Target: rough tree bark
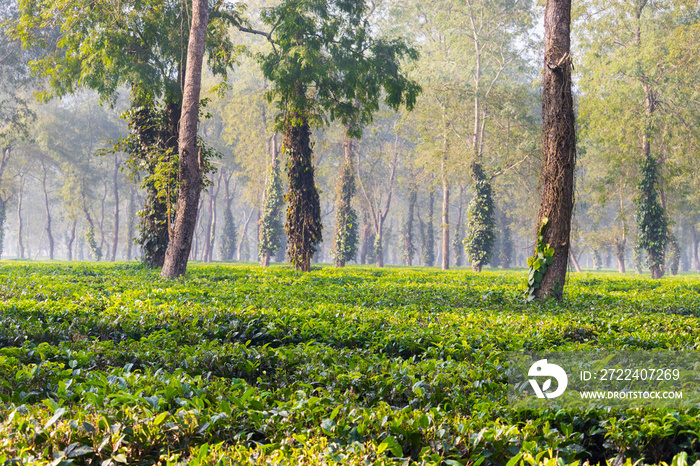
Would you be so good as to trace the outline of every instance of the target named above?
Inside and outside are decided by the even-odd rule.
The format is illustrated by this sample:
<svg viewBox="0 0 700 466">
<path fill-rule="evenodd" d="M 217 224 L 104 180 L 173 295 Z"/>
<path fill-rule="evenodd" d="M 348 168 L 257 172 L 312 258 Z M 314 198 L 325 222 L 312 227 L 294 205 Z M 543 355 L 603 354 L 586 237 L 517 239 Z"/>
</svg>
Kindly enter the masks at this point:
<svg viewBox="0 0 700 466">
<path fill-rule="evenodd" d="M 204 0 L 192 0 L 192 19 L 188 47 L 181 119 L 178 143 L 180 153 L 179 162 L 179 179 L 180 183 L 174 225 L 166 253 L 161 275 L 166 278 L 175 278 L 185 274 L 196 222 L 202 178 L 201 163 L 197 148 L 197 139 L 199 104 L 201 85 L 201 78 L 208 20 L 208 2 Z"/>
<path fill-rule="evenodd" d="M 571 88 L 571 77 L 572 65 L 570 51 L 571 0 L 547 0 L 545 11 L 545 48 L 543 74 L 542 106 L 543 110 L 543 162 L 541 175 L 542 195 L 538 216 L 537 228 L 538 232 L 545 217 L 549 221 L 543 230 L 544 242 L 554 249 L 553 262 L 547 269 L 539 288 L 534 292 L 537 298 L 551 296 L 558 300 L 562 299 L 569 257 L 571 221 L 574 199 L 574 172 L 576 157 L 574 115 Z"/>
</svg>

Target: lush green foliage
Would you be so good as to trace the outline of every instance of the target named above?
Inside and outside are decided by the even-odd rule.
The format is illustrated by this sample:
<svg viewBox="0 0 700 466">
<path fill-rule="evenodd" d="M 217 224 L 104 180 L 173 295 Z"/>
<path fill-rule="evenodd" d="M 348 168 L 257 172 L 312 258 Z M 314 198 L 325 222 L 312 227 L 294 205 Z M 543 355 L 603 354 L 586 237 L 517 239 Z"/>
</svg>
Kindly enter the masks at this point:
<svg viewBox="0 0 700 466">
<path fill-rule="evenodd" d="M 527 258 L 527 264 L 529 269 L 528 274 L 528 289 L 526 295 L 526 299 L 529 303 L 536 298 L 535 294 L 540 285 L 549 265 L 553 263 L 554 250 L 549 244 L 544 242 L 543 230 L 547 227 L 548 219 L 545 217 L 542 222 L 538 234 L 537 242 L 533 256 Z"/>
<path fill-rule="evenodd" d="M 276 267 L 193 266 L 184 281 L 171 282 L 140 266 L 3 263 L 0 267 L 0 464 L 15 457 L 40 465 L 59 460 L 144 463 L 189 460 L 194 464 L 243 461 L 300 463 L 401 464 L 403 458 L 433 464 L 504 464 L 508 458 L 558 457 L 570 463 L 580 458 L 599 462 L 619 456 L 649 463 L 669 462 L 679 452 L 687 452 L 692 463 L 700 453 L 698 409 L 672 413 L 635 410 L 515 410 L 507 406 L 504 350 L 656 349 L 693 350 L 699 346 L 700 284 L 682 277 L 660 281 L 589 273 L 571 276 L 565 302 L 524 305 L 521 295 L 522 272 L 509 273 L 358 268 L 324 268 L 307 275 Z"/>
</svg>

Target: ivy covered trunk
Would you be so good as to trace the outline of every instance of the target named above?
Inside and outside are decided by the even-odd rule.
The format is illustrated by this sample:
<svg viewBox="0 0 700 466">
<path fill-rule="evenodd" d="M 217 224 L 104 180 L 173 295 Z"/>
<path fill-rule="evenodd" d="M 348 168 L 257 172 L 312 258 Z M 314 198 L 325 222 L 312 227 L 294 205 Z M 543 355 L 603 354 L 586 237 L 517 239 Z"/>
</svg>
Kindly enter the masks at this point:
<svg viewBox="0 0 700 466">
<path fill-rule="evenodd" d="M 336 196 L 336 227 L 333 253 L 336 267 L 344 267 L 346 263 L 354 258 L 357 252 L 358 240 L 358 219 L 357 214 L 352 206 L 352 201 L 356 190 L 352 155 L 353 149 L 352 139 L 347 136 L 343 144 L 344 152 L 344 156 L 338 181 Z"/>
<path fill-rule="evenodd" d="M 530 285 L 531 294 L 538 298 L 550 296 L 558 300 L 562 299 L 568 265 L 570 242 L 571 221 L 574 201 L 574 173 L 576 157 L 575 121 L 571 88 L 571 78 L 572 64 L 570 50 L 571 0 L 547 0 L 545 11 L 545 47 L 543 73 L 542 106 L 543 122 L 543 161 L 541 175 L 542 194 L 537 223 L 539 231 L 538 243 L 545 244 L 543 250 L 548 253 L 553 249 L 551 263 L 544 268 L 544 272 L 535 271 L 535 275 L 542 273 L 535 279 L 540 280 L 538 286 Z"/>
<path fill-rule="evenodd" d="M 661 204 L 658 191 L 658 166 L 656 160 L 650 152 L 649 142 L 646 138 L 643 142 L 643 151 L 645 159 L 638 188 L 639 193 L 636 200 L 637 206 L 637 223 L 639 234 L 639 247 L 647 252 L 647 263 L 651 271 L 652 278 L 657 279 L 662 278 L 664 274 L 665 252 L 667 241 L 668 221 L 665 210 Z"/>
<path fill-rule="evenodd" d="M 187 63 L 182 105 L 184 111 L 180 123 L 178 143 L 179 151 L 179 185 L 175 219 L 161 274 L 164 278 L 175 278 L 184 275 L 186 269 L 197 219 L 197 214 L 202 183 L 202 156 L 198 150 L 197 137 L 199 117 L 199 105 L 202 69 L 208 19 L 208 4 L 206 0 L 192 0 L 192 18 L 187 55 Z"/>
<path fill-rule="evenodd" d="M 285 128 L 284 151 L 287 156 L 287 168 L 289 179 L 289 191 L 286 198 L 288 205 L 286 227 L 288 239 L 288 256 L 293 267 L 300 271 L 310 271 L 310 262 L 317 245 L 322 241 L 322 227 L 319 195 L 315 185 L 310 136 L 310 129 L 308 119 L 304 114 L 293 112 L 287 115 L 287 123 Z"/>
<path fill-rule="evenodd" d="M 271 257 L 282 245 L 283 226 L 281 220 L 282 208 L 284 204 L 283 190 L 280 170 L 279 167 L 277 149 L 277 140 L 275 134 L 270 141 L 270 160 L 266 185 L 262 216 L 260 220 L 259 231 L 259 251 L 261 263 L 263 267 L 269 266 Z"/>
<path fill-rule="evenodd" d="M 163 123 L 162 113 L 155 110 L 155 103 L 151 100 L 139 101 L 134 97 L 129 122 L 133 143 L 129 148 L 133 159 L 137 157 L 136 164 L 144 160 L 147 173 L 143 181 L 143 185 L 146 195 L 143 208 L 139 213 L 140 221 L 137 228 L 139 233 L 136 241 L 141 247 L 145 264 L 150 267 L 158 268 L 162 267 L 169 240 L 168 226 L 169 226 L 168 207 L 174 193 L 169 192 L 172 185 L 174 191 L 174 184 L 168 180 L 164 184 L 161 176 L 169 170 L 162 171 L 164 164 L 177 153 L 177 124 L 173 125 L 173 119 L 179 115 L 179 104 L 172 103 L 166 104 L 169 124 Z"/>
<path fill-rule="evenodd" d="M 473 271 L 480 272 L 483 266 L 491 262 L 496 234 L 495 208 L 490 180 L 486 176 L 480 164 L 472 163 L 472 177 L 474 184 L 475 195 L 468 207 L 468 218 L 465 242 L 465 249 L 466 257 L 472 265 Z"/>
</svg>

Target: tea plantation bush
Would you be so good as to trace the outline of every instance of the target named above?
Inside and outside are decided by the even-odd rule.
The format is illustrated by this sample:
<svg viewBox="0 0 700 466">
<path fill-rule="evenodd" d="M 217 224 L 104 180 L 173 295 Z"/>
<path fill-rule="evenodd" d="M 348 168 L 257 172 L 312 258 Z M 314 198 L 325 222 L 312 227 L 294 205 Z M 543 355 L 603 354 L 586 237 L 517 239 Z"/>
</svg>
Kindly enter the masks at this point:
<svg viewBox="0 0 700 466">
<path fill-rule="evenodd" d="M 505 351 L 618 349 L 641 350 L 697 350 L 700 343 L 700 281 L 691 276 L 655 281 L 635 277 L 587 273 L 571 275 L 564 304 L 523 302 L 525 272 L 442 272 L 424 269 L 324 268 L 303 275 L 284 269 L 221 265 L 191 267 L 185 280 L 170 282 L 136 265 L 4 263 L 0 264 L 0 464 L 225 464 L 434 464 L 461 465 L 617 463 L 692 464 L 700 457 L 700 421 L 698 408 L 673 413 L 650 410 L 518 410 L 508 407 Z"/>
</svg>

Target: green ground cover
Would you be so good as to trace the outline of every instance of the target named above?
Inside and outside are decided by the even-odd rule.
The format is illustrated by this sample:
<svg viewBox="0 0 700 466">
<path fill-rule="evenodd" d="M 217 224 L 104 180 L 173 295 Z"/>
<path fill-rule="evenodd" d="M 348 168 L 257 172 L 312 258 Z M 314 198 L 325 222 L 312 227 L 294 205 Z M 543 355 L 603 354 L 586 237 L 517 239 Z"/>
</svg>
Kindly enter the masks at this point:
<svg viewBox="0 0 700 466">
<path fill-rule="evenodd" d="M 398 268 L 323 268 L 303 275 L 278 266 L 267 270 L 252 266 L 198 265 L 189 268 L 187 280 L 170 282 L 134 264 L 2 263 L 0 269 L 0 464 L 178 464 L 316 464 L 337 462 L 344 464 L 572 464 L 627 460 L 655 464 L 693 464 L 700 456 L 700 409 L 677 412 L 642 410 L 518 410 L 508 407 L 504 351 L 618 349 L 641 350 L 699 350 L 700 280 L 691 275 L 654 281 L 629 275 L 572 274 L 564 304 L 523 302 L 526 272 L 450 271 Z"/>
</svg>

